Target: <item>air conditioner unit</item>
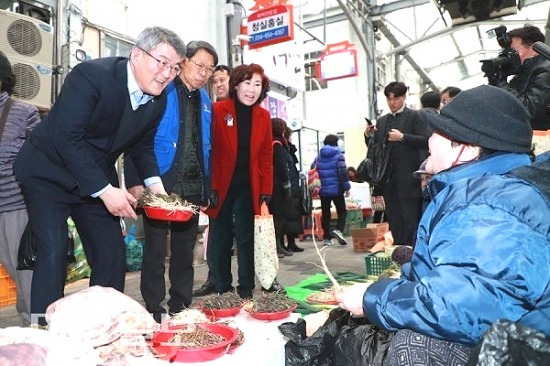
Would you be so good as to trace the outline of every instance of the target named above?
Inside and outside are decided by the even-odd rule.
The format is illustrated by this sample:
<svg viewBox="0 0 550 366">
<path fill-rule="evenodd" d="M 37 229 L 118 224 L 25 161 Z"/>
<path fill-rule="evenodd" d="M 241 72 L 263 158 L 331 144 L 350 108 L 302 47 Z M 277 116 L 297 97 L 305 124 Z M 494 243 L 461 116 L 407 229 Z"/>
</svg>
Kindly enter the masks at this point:
<svg viewBox="0 0 550 366">
<path fill-rule="evenodd" d="M 16 76 L 16 84 L 12 96 L 35 106 L 47 109 L 51 107 L 52 69 L 51 65 L 45 65 L 34 62 L 26 58 L 20 58 L 13 56 L 8 56 L 14 73 Z"/>
<path fill-rule="evenodd" d="M 17 78 L 13 96 L 30 104 L 45 108 L 50 108 L 51 102 L 52 69 L 53 51 L 53 28 L 48 24 L 37 19 L 16 13 L 0 10 L 0 48 L 5 54 L 11 63 Z"/>
</svg>

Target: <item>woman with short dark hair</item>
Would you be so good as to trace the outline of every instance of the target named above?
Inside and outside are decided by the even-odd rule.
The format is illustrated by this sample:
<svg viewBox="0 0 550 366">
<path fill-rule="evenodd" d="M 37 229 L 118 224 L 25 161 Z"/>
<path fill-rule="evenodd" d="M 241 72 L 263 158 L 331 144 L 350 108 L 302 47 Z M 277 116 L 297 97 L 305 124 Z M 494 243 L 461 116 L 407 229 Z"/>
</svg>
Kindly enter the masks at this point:
<svg viewBox="0 0 550 366">
<path fill-rule="evenodd" d="M 269 203 L 272 194 L 273 180 L 271 119 L 268 111 L 259 106 L 269 90 L 269 80 L 260 64 L 238 65 L 230 74 L 230 98 L 213 104 L 212 173 L 212 203 L 207 212 L 210 217 L 208 255 L 211 259 L 213 275 L 217 293 L 224 293 L 232 290 L 231 256 L 232 240 L 231 232 L 233 219 L 237 249 L 239 277 L 237 291 L 242 298 L 251 298 L 255 285 L 254 256 L 254 214 L 260 214 L 260 207 L 263 202 Z"/>
</svg>

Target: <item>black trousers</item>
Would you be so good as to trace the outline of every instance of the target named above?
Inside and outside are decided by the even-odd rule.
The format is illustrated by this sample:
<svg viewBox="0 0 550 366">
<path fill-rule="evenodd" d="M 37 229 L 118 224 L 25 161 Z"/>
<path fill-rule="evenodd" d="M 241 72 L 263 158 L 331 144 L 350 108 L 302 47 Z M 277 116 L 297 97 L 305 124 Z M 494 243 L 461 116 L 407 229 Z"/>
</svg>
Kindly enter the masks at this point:
<svg viewBox="0 0 550 366">
<path fill-rule="evenodd" d="M 384 189 L 385 212 L 390 230 L 392 233 L 395 244 L 408 245 L 413 245 L 415 242 L 415 236 L 421 215 L 422 197 L 400 197 L 392 185 L 388 184 Z"/>
<path fill-rule="evenodd" d="M 284 234 L 285 236 L 284 230 L 287 220 L 286 216 L 282 215 L 273 215 L 273 221 L 275 233 L 276 241 L 277 248 L 284 248 Z"/>
<path fill-rule="evenodd" d="M 140 289 L 148 311 L 152 313 L 164 313 L 165 309 L 161 305 L 166 296 L 165 275 L 166 243 L 168 232 L 170 232 L 170 254 L 168 275 L 170 282 L 168 306 L 170 312 L 178 312 L 190 306 L 192 301 L 192 291 L 194 279 L 193 256 L 198 230 L 198 213 L 186 222 L 172 222 L 157 220 L 152 220 L 144 216 L 144 222 L 145 241 L 141 275 Z"/>
<path fill-rule="evenodd" d="M 343 233 L 345 228 L 347 213 L 344 195 L 340 195 L 338 196 L 320 196 L 321 203 L 322 215 L 323 239 L 331 239 L 332 237 L 330 228 L 331 212 L 331 202 L 335 202 L 334 203 L 337 213 L 337 222 L 336 229 Z"/>
<path fill-rule="evenodd" d="M 63 297 L 66 276 L 68 235 L 67 218 L 72 217 L 82 242 L 88 263 L 91 269 L 90 286 L 96 285 L 113 288 L 123 293 L 126 272 L 125 249 L 119 217 L 110 214 L 99 198 L 81 198 L 78 194 L 65 191 L 58 186 L 49 182 L 25 176 L 20 179 L 31 226 L 34 234 L 38 255 L 35 264 L 31 289 L 31 312 L 34 317 L 31 321 L 46 325 L 45 320 L 41 318 L 50 304 Z"/>
<path fill-rule="evenodd" d="M 217 218 L 210 218 L 208 239 L 207 256 L 211 261 L 210 270 L 214 279 L 216 292 L 223 293 L 231 290 L 233 279 L 231 269 L 231 250 L 233 245 L 232 224 L 234 219 L 234 230 L 237 248 L 238 274 L 238 290 L 243 293 L 252 293 L 255 286 L 254 257 L 254 212 L 250 187 L 246 185 L 237 187 L 232 185 L 219 211 Z"/>
</svg>

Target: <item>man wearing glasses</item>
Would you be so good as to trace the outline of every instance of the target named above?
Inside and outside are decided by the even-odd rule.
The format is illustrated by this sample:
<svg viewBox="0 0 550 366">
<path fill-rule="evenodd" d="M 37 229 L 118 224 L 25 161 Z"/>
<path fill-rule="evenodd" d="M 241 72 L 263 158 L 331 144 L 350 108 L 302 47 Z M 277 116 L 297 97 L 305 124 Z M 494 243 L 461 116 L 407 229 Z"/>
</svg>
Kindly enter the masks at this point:
<svg viewBox="0 0 550 366">
<path fill-rule="evenodd" d="M 218 61 L 218 56 L 212 45 L 203 41 L 192 41 L 187 44 L 185 58 L 182 62 L 182 71 L 179 77 L 167 86 L 167 105 L 155 137 L 154 148 L 163 185 L 168 193 L 175 193 L 204 210 L 208 207 L 210 191 L 210 161 L 211 101 L 207 93 L 203 88 L 210 78 Z M 144 216 L 145 245 L 142 265 L 140 289 L 148 310 L 159 323 L 167 310 L 161 305 L 166 296 L 165 277 L 166 240 L 170 231 L 170 262 L 169 275 L 170 283 L 168 309 L 170 316 L 190 306 L 192 301 L 192 288 L 194 280 L 193 255 L 198 229 L 199 214 L 195 214 L 193 218 L 186 222 L 171 222 L 155 220 Z M 143 192 L 144 188 L 137 174 L 136 166 L 139 161 L 130 153 L 125 160 L 125 176 L 129 192 L 137 199 Z"/>
<path fill-rule="evenodd" d="M 82 239 L 88 262 L 92 269 L 90 284 L 124 290 L 125 269 L 125 250 L 120 224 L 120 217 L 137 218 L 134 208 L 137 200 L 119 186 L 115 164 L 121 153 L 130 152 L 135 156 L 136 169 L 140 178 L 154 193 L 165 193 L 153 150 L 153 141 L 157 126 L 166 104 L 166 96 L 163 90 L 181 71 L 179 65 L 185 54 L 185 45 L 177 34 L 160 26 L 144 29 L 128 57 L 111 57 L 87 61 L 76 66 L 67 77 L 58 98 L 48 115 L 31 134 L 21 149 L 15 162 L 14 171 L 21 186 L 37 248 L 38 256 L 35 263 L 31 294 L 32 321 L 46 324 L 43 315 L 50 304 L 62 297 L 65 283 L 67 243 L 67 218 L 71 216 Z"/>
</svg>

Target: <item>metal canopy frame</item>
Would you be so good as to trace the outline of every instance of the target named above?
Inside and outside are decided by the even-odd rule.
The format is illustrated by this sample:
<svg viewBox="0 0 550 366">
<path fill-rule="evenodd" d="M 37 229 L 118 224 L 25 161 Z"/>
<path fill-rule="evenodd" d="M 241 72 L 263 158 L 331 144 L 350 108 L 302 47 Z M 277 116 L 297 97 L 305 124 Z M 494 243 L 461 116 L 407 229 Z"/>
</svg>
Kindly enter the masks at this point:
<svg viewBox="0 0 550 366">
<path fill-rule="evenodd" d="M 458 76 L 464 79 L 476 76 L 479 72 L 469 74 L 465 61 L 469 57 L 495 51 L 484 49 L 481 39 L 484 33 L 482 29 L 491 26 L 506 25 L 512 27 L 519 27 L 525 23 L 525 19 L 513 20 L 508 20 L 509 17 L 475 22 L 452 27 L 448 25 L 444 16 L 445 9 L 439 6 L 437 0 L 400 0 L 378 5 L 376 0 L 337 0 L 337 5 L 326 8 L 322 17 L 307 17 L 302 25 L 307 29 L 341 21 L 350 21 L 369 59 L 371 55 L 375 55 L 375 41 L 369 37 L 365 29 L 379 30 L 394 48 L 382 55 L 387 57 L 396 56 L 396 66 L 404 59 L 419 76 L 423 85 L 434 90 L 439 90 L 438 86 L 429 73 L 439 68 L 458 63 L 462 74 Z M 397 26 L 386 19 L 387 15 L 405 9 L 428 4 L 431 3 L 438 11 L 439 15 L 433 19 L 424 20 L 430 25 L 425 33 L 407 43 L 400 42 L 397 33 L 403 38 L 404 32 Z M 436 66 L 424 66 L 421 61 L 415 58 L 410 51 L 415 47 L 445 36 L 450 36 L 458 55 L 450 55 L 449 59 Z M 456 32 L 474 27 L 479 39 L 480 46 L 478 51 L 463 54 L 455 37 Z M 544 0 L 518 0 L 518 7 L 520 11 L 526 7 L 546 1 Z M 432 29 L 441 20 L 445 25 L 445 29 Z M 546 24 L 546 18 L 529 21 L 539 24 Z M 547 37 L 550 31 L 547 25 L 546 29 Z M 358 21 L 363 22 L 362 27 L 358 25 Z"/>
</svg>

